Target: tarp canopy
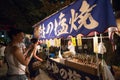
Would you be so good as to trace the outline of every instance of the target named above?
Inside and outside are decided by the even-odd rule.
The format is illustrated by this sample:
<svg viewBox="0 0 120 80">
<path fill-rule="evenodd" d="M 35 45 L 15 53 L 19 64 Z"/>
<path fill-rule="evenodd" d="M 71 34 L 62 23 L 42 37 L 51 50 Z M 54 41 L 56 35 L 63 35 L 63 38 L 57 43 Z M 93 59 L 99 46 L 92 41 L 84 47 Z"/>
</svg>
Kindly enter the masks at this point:
<svg viewBox="0 0 120 80">
<path fill-rule="evenodd" d="M 40 40 L 41 39 L 48 39 L 55 38 L 68 37 L 69 35 L 74 36 L 78 35 L 76 34 L 81 34 L 85 36 L 88 36 L 90 33 L 95 31 L 99 33 L 102 33 L 110 27 L 116 27 L 116 20 L 113 11 L 112 6 L 110 2 L 110 0 L 76 0 L 75 2 L 67 6 L 59 11 L 55 13 L 43 20 L 34 25 L 33 27 L 37 27 L 39 31 Z"/>
</svg>

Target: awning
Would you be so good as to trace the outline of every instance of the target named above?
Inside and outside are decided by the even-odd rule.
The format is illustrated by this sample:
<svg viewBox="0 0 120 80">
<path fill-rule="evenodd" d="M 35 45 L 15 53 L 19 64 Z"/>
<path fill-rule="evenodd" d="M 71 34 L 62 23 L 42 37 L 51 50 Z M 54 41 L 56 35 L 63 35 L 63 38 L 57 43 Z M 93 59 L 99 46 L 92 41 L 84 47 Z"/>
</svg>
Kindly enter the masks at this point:
<svg viewBox="0 0 120 80">
<path fill-rule="evenodd" d="M 57 38 L 66 37 L 70 35 L 72 36 L 76 36 L 77 34 L 81 34 L 85 36 L 88 36 L 92 32 L 97 31 L 95 32 L 101 33 L 105 32 L 109 27 L 115 27 L 117 26 L 111 3 L 110 4 L 110 0 L 75 0 L 77 1 L 67 6 L 59 11 L 55 13 L 43 20 L 34 25 L 33 27 L 37 29 L 34 30 L 34 37 L 35 35 L 36 33 L 38 37 L 39 34 L 40 39 L 46 39 Z"/>
</svg>

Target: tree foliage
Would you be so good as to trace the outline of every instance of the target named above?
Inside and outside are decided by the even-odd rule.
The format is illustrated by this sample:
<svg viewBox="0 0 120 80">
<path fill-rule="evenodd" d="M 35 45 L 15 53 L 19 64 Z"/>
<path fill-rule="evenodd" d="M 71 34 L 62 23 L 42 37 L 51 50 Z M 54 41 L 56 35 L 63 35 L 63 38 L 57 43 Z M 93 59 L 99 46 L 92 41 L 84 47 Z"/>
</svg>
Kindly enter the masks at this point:
<svg viewBox="0 0 120 80">
<path fill-rule="evenodd" d="M 11 21 L 9 22 L 13 22 L 16 27 L 19 28 L 23 29 L 23 31 L 25 31 L 27 33 L 32 33 L 33 29 L 32 26 L 36 23 L 42 20 L 46 17 L 59 10 L 63 7 L 68 5 L 72 2 L 76 0 L 1 0 L 0 3 L 0 12 L 1 12 L 0 14 L 2 17 L 3 18 L 8 22 Z M 6 22 L 5 25 L 7 24 Z M 1 19 L 0 21 L 2 21 Z M 9 21 L 7 21 L 8 19 Z"/>
</svg>

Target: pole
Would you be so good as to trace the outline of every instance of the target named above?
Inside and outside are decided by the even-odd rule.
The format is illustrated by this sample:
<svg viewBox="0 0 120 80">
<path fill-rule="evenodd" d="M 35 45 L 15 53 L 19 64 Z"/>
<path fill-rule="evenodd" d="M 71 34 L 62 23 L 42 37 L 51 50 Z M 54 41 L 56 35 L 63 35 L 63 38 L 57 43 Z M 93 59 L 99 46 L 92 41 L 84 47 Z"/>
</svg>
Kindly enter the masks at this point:
<svg viewBox="0 0 120 80">
<path fill-rule="evenodd" d="M 96 60 L 97 70 L 97 74 L 99 78 L 99 80 L 100 80 L 100 76 L 99 65 L 98 53 L 98 49 L 96 50 L 94 51 L 96 55 Z M 98 39 L 96 31 L 94 34 L 95 34 L 94 41 L 94 46 L 96 46 L 98 48 Z"/>
</svg>

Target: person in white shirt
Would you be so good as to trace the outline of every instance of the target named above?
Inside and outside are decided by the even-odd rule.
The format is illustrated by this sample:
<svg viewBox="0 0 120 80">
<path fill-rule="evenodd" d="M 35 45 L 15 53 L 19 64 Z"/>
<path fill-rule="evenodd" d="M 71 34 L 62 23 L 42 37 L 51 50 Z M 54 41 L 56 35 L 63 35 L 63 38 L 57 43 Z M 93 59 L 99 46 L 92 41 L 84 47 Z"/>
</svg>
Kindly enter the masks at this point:
<svg viewBox="0 0 120 80">
<path fill-rule="evenodd" d="M 76 55 L 75 46 L 73 45 L 71 40 L 69 40 L 68 43 L 68 48 L 71 53 L 72 51 L 72 55 Z"/>
<path fill-rule="evenodd" d="M 25 73 L 25 71 L 26 65 L 27 67 L 30 60 L 30 57 L 28 57 L 24 56 L 24 52 L 21 46 L 21 42 L 22 42 L 24 38 L 24 34 L 21 30 L 15 29 L 13 29 L 9 31 L 8 34 L 9 38 L 11 39 L 10 43 L 8 43 L 5 49 L 5 56 L 8 68 L 7 71 L 7 80 L 26 80 L 28 79 Z M 26 51 L 27 52 L 31 49 L 31 45 Z M 35 51 L 35 49 L 33 49 L 33 54 Z"/>
<path fill-rule="evenodd" d="M 0 67 L 2 67 L 4 62 L 4 55 L 5 45 L 4 44 L 0 44 Z"/>
</svg>

